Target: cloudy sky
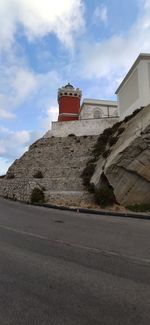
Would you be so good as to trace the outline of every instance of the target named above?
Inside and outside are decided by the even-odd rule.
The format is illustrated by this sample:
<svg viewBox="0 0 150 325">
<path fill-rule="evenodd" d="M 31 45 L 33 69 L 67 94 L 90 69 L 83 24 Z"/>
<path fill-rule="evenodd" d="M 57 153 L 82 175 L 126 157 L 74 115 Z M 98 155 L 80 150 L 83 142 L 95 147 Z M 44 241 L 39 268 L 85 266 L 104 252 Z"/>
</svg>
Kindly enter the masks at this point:
<svg viewBox="0 0 150 325">
<path fill-rule="evenodd" d="M 1 23 L 0 36 L 0 174 L 5 173 L 10 164 L 24 152 L 33 141 L 43 135 L 50 126 L 52 120 L 56 120 L 58 111 L 57 104 L 57 89 L 69 82 L 82 90 L 84 98 L 115 99 L 114 93 L 120 82 L 140 52 L 150 52 L 150 0 L 33 0 L 0 0 L 0 19 Z"/>
</svg>

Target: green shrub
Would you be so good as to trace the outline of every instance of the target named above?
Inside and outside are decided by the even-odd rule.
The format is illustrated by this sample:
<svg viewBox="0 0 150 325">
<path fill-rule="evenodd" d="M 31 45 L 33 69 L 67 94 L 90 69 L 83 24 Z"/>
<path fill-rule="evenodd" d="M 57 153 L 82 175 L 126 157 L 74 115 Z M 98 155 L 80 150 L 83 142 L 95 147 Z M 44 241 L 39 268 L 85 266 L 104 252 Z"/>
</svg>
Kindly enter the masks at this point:
<svg viewBox="0 0 150 325">
<path fill-rule="evenodd" d="M 112 128 L 108 128 L 103 131 L 103 135 L 108 137 L 112 135 L 113 133 Z"/>
<path fill-rule="evenodd" d="M 109 145 L 112 146 L 118 141 L 118 137 L 117 136 L 115 137 L 110 137 L 109 140 Z"/>
<path fill-rule="evenodd" d="M 83 182 L 84 186 L 86 186 L 88 190 L 91 190 L 90 180 L 95 170 L 95 164 L 101 155 L 103 155 L 104 158 L 107 158 L 109 155 L 111 151 L 109 148 L 109 146 L 111 146 L 117 142 L 118 138 L 117 136 L 112 136 L 115 134 L 122 123 L 123 122 L 118 122 L 115 124 L 110 128 L 105 129 L 103 133 L 99 136 L 95 145 L 94 146 L 92 153 L 93 157 L 87 164 L 81 176 L 83 178 Z M 120 128 L 120 133 L 123 132 L 123 128 Z"/>
<path fill-rule="evenodd" d="M 32 191 L 31 196 L 31 203 L 42 203 L 40 204 L 44 203 L 45 199 L 45 198 L 43 190 L 42 190 L 38 188 L 34 188 Z"/>
<path fill-rule="evenodd" d="M 121 127 L 118 129 L 117 136 L 123 133 L 125 129 L 124 127 Z"/>
<path fill-rule="evenodd" d="M 94 173 L 95 169 L 95 164 L 93 163 L 88 163 L 86 167 L 83 171 L 82 175 L 81 176 L 83 179 L 83 185 L 87 187 L 88 190 L 91 191 L 91 187 L 90 182 L 91 178 Z"/>
<path fill-rule="evenodd" d="M 150 204 L 146 204 L 142 203 L 140 204 L 138 204 L 126 206 L 126 208 L 132 211 L 137 212 L 150 212 Z"/>
<path fill-rule="evenodd" d="M 107 186 L 102 186 L 101 188 L 96 190 L 95 193 L 96 202 L 101 206 L 104 207 L 112 205 L 116 202 L 112 187 L 110 187 L 106 185 Z"/>
<path fill-rule="evenodd" d="M 98 157 L 105 151 L 107 143 L 107 138 L 108 140 L 107 136 L 104 136 L 102 135 L 98 138 L 97 142 L 94 147 L 93 152 L 94 156 L 97 157 Z"/>
<path fill-rule="evenodd" d="M 133 113 L 125 117 L 124 121 L 123 122 L 125 123 L 132 119 L 135 115 L 136 116 L 143 107 L 139 108 L 141 109 L 135 109 L 137 110 L 133 111 Z"/>
<path fill-rule="evenodd" d="M 35 178 L 39 178 L 37 179 L 43 178 L 43 175 L 41 171 L 37 171 L 33 176 Z"/>
<path fill-rule="evenodd" d="M 107 150 L 102 153 L 104 154 L 102 154 L 105 159 L 110 155 L 111 151 L 110 149 Z"/>
<path fill-rule="evenodd" d="M 122 121 L 116 123 L 112 126 L 111 130 L 112 128 L 112 134 L 114 134 L 118 129 L 122 123 Z"/>
<path fill-rule="evenodd" d="M 74 134 L 69 134 L 68 137 L 76 137 L 76 135 Z"/>
</svg>

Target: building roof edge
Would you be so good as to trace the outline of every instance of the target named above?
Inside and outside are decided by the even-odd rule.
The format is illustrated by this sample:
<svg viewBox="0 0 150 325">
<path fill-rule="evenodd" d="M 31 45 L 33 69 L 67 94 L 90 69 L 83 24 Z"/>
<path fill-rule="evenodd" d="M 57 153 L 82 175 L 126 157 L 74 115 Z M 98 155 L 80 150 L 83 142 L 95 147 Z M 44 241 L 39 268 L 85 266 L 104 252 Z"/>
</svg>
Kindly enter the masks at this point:
<svg viewBox="0 0 150 325">
<path fill-rule="evenodd" d="M 140 53 L 136 60 L 135 61 L 126 75 L 117 89 L 115 93 L 116 94 L 118 94 L 119 91 L 122 87 L 126 81 L 133 71 L 137 65 L 141 60 L 147 60 L 149 59 L 150 61 L 150 53 Z"/>
</svg>

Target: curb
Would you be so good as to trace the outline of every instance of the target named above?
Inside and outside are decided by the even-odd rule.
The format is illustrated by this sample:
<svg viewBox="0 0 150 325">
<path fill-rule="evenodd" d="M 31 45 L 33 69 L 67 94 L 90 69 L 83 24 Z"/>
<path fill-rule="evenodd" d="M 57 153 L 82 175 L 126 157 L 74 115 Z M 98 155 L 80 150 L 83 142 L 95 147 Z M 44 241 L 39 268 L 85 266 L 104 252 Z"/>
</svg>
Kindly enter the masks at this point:
<svg viewBox="0 0 150 325">
<path fill-rule="evenodd" d="M 82 208 L 71 208 L 63 206 L 61 206 L 50 204 L 33 204 L 37 206 L 42 206 L 42 207 L 55 209 L 74 212 L 81 213 L 83 213 L 97 215 L 101 215 L 106 216 L 104 215 L 111 216 L 120 217 L 133 218 L 137 219 L 150 220 L 150 215 L 141 214 L 131 213 L 124 213 L 118 212 L 106 211 L 90 209 Z"/>
<path fill-rule="evenodd" d="M 33 204 L 21 201 L 15 201 L 22 204 L 32 205 L 30 206 L 36 206 L 60 210 L 73 212 L 89 214 L 105 216 L 108 216 L 121 217 L 146 220 L 150 220 L 150 214 L 148 215 L 138 213 L 126 213 L 107 211 L 98 210 L 83 208 L 73 208 L 64 206 L 60 206 L 52 204 L 46 204 L 48 203 L 42 204 L 35 203 Z M 4 199 L 9 200 L 14 202 L 14 200 L 3 198 L 5 197 L 0 196 L 1 197 Z"/>
</svg>

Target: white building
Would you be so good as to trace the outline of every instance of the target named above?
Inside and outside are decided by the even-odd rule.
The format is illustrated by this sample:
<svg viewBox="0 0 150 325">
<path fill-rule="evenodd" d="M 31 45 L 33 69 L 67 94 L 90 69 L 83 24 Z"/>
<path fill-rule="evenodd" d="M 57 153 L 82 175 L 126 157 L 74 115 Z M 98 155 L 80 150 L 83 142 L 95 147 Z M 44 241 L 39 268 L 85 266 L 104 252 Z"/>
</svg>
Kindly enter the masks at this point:
<svg viewBox="0 0 150 325">
<path fill-rule="evenodd" d="M 59 122 L 52 122 L 52 129 L 46 133 L 45 137 L 55 136 L 62 137 L 68 136 L 70 134 L 74 134 L 78 136 L 89 135 L 97 135 L 102 133 L 105 129 L 113 126 L 117 122 L 121 119 L 121 120 L 126 116 L 131 114 L 135 110 L 144 106 L 150 105 L 150 54 L 141 53 L 121 83 L 116 92 L 118 101 L 114 101 L 91 99 L 84 99 L 80 110 L 80 106 L 79 109 L 78 120 L 67 121 Z M 74 88 L 69 83 L 67 86 L 71 87 Z M 64 107 L 68 106 L 65 103 Z M 66 91 L 66 85 L 64 90 Z"/>
<path fill-rule="evenodd" d="M 147 54 L 141 53 L 127 74 L 118 88 L 116 92 L 118 98 L 118 102 L 120 114 L 120 117 L 122 120 L 125 116 L 129 115 L 136 109 L 147 105 L 150 104 L 150 54 Z"/>
<path fill-rule="evenodd" d="M 76 136 L 93 135 L 98 135 L 102 133 L 105 129 L 113 126 L 119 119 L 118 106 L 116 101 L 110 101 L 90 99 L 84 99 L 81 107 L 78 119 L 73 121 L 52 122 L 52 129 L 46 133 L 45 137 L 49 137 L 53 136 L 58 137 L 64 137 L 70 134 L 75 134 Z"/>
<path fill-rule="evenodd" d="M 111 101 L 92 99 L 84 99 L 81 108 L 79 118 L 80 120 L 87 119 L 97 119 L 113 117 L 117 117 L 119 116 L 118 105 L 117 101 Z"/>
</svg>

